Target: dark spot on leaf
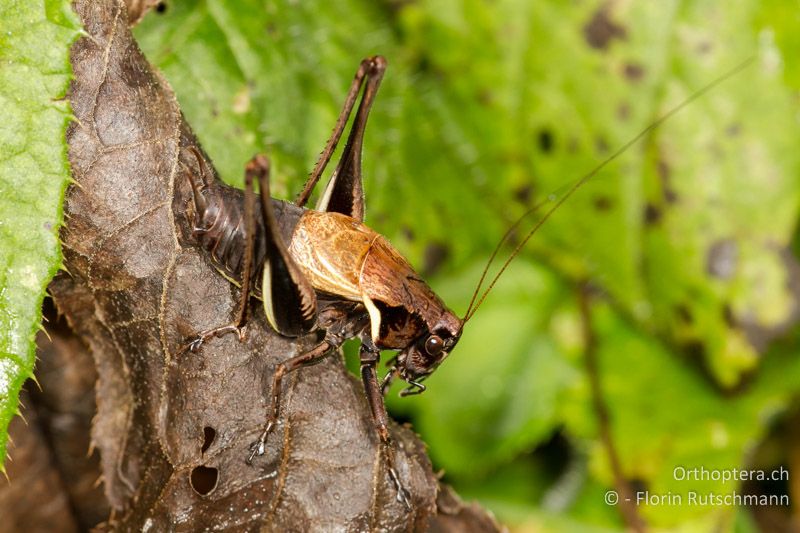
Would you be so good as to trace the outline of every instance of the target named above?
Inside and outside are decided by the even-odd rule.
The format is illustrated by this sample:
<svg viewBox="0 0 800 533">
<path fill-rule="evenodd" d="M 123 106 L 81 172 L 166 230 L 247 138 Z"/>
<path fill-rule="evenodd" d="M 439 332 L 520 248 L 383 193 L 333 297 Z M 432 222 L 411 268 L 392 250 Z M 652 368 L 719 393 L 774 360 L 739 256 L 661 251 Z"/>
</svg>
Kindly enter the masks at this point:
<svg viewBox="0 0 800 533">
<path fill-rule="evenodd" d="M 735 137 L 738 136 L 741 131 L 741 124 L 739 123 L 734 123 L 727 127 L 726 129 L 726 134 L 731 137 Z"/>
<path fill-rule="evenodd" d="M 214 440 L 216 435 L 216 431 L 211 427 L 207 426 L 203 428 L 204 436 L 204 441 L 201 450 L 202 454 L 210 447 Z"/>
<path fill-rule="evenodd" d="M 646 225 L 654 225 L 658 223 L 661 219 L 662 215 L 660 208 L 653 204 L 648 202 L 645 206 L 644 211 L 644 221 Z"/>
<path fill-rule="evenodd" d="M 576 138 L 572 137 L 573 138 L 570 138 L 567 144 L 567 148 L 568 152 L 573 154 L 577 152 L 579 148 L 580 144 Z"/>
<path fill-rule="evenodd" d="M 556 432 L 546 441 L 538 446 L 533 450 L 532 455 L 540 459 L 543 467 L 547 475 L 554 479 L 556 479 L 566 474 L 569 468 L 571 459 L 575 456 L 570 440 L 564 434 L 562 430 Z"/>
<path fill-rule="evenodd" d="M 629 480 L 630 490 L 635 494 L 643 493 L 648 491 L 649 486 L 646 480 L 641 478 L 633 478 Z"/>
<path fill-rule="evenodd" d="M 402 235 L 409 241 L 414 241 L 415 239 L 415 234 L 412 228 L 406 225 L 402 226 L 401 231 Z"/>
<path fill-rule="evenodd" d="M 166 12 L 168 7 L 166 2 L 162 1 L 155 5 L 155 11 L 160 14 L 162 14 Z"/>
<path fill-rule="evenodd" d="M 478 91 L 477 96 L 477 101 L 482 105 L 486 106 L 490 106 L 493 102 L 493 94 L 491 90 L 487 89 L 483 89 Z"/>
<path fill-rule="evenodd" d="M 423 265 L 422 273 L 426 276 L 430 276 L 436 273 L 449 255 L 449 249 L 445 244 L 439 243 L 432 243 L 425 247 Z"/>
<path fill-rule="evenodd" d="M 545 153 L 549 153 L 553 150 L 554 144 L 554 139 L 552 133 L 549 129 L 544 128 L 539 131 L 537 135 L 537 139 L 538 145 L 540 150 Z"/>
<path fill-rule="evenodd" d="M 670 169 L 668 163 L 662 159 L 658 159 L 657 168 L 659 176 L 662 182 L 668 180 L 670 177 Z"/>
<path fill-rule="evenodd" d="M 190 476 L 190 483 L 193 489 L 199 494 L 203 496 L 207 495 L 213 491 L 217 484 L 218 478 L 218 470 L 219 469 L 202 465 L 192 469 Z"/>
<path fill-rule="evenodd" d="M 630 117 L 630 107 L 628 103 L 623 103 L 618 106 L 617 111 L 617 116 L 620 120 L 625 121 Z"/>
<path fill-rule="evenodd" d="M 730 305 L 726 303 L 723 307 L 722 312 L 724 321 L 729 327 L 733 328 L 737 326 L 736 321 L 734 314 Z"/>
<path fill-rule="evenodd" d="M 634 63 L 627 63 L 624 68 L 624 72 L 625 76 L 628 80 L 632 82 L 636 82 L 641 81 L 644 75 L 644 66 Z"/>
<path fill-rule="evenodd" d="M 661 181 L 663 195 L 666 202 L 670 203 L 674 203 L 678 200 L 678 196 L 672 188 L 671 185 L 671 170 L 668 163 L 663 159 L 659 159 L 657 165 L 658 174 Z"/>
<path fill-rule="evenodd" d="M 50 231 L 53 227 L 53 226 L 52 222 L 48 221 L 46 221 L 45 223 L 44 221 L 43 227 L 45 230 Z"/>
<path fill-rule="evenodd" d="M 601 137 L 599 137 L 595 139 L 595 146 L 598 152 L 602 153 L 606 153 L 609 151 L 609 147 L 608 143 L 605 138 Z"/>
<path fill-rule="evenodd" d="M 421 73 L 430 73 L 433 69 L 430 59 L 427 54 L 420 54 L 417 61 L 415 66 L 417 71 Z"/>
<path fill-rule="evenodd" d="M 697 340 L 693 340 L 686 343 L 683 347 L 684 352 L 691 358 L 699 361 L 703 361 L 706 352 L 705 347 L 701 341 Z"/>
<path fill-rule="evenodd" d="M 699 54 L 705 54 L 709 53 L 712 49 L 712 43 L 708 42 L 709 41 L 705 41 L 699 44 L 698 44 L 696 49 Z"/>
<path fill-rule="evenodd" d="M 738 257 L 738 247 L 735 241 L 731 239 L 721 239 L 712 244 L 708 251 L 706 264 L 707 272 L 713 277 L 720 279 L 730 279 L 734 274 L 736 269 Z"/>
<path fill-rule="evenodd" d="M 376 225 L 373 227 L 381 227 L 385 224 L 386 224 L 388 219 L 387 218 L 386 214 L 382 212 L 374 214 L 374 220 L 373 224 Z"/>
<path fill-rule="evenodd" d="M 594 208 L 599 211 L 606 211 L 610 209 L 613 205 L 613 201 L 609 197 L 605 196 L 596 196 L 593 201 Z"/>
<path fill-rule="evenodd" d="M 593 48 L 601 50 L 606 50 L 611 40 L 615 38 L 624 39 L 627 37 L 627 32 L 624 27 L 614 23 L 609 17 L 608 9 L 608 5 L 604 5 L 596 11 L 590 21 L 584 26 L 583 30 L 584 36 L 588 44 Z"/>
<path fill-rule="evenodd" d="M 529 182 L 528 184 L 524 184 L 514 189 L 513 194 L 514 199 L 519 202 L 525 205 L 529 205 L 532 198 L 534 189 L 532 185 Z"/>
<path fill-rule="evenodd" d="M 688 305 L 684 303 L 675 306 L 675 312 L 678 317 L 683 323 L 687 324 L 692 324 L 693 320 L 693 316 L 690 309 Z"/>
</svg>

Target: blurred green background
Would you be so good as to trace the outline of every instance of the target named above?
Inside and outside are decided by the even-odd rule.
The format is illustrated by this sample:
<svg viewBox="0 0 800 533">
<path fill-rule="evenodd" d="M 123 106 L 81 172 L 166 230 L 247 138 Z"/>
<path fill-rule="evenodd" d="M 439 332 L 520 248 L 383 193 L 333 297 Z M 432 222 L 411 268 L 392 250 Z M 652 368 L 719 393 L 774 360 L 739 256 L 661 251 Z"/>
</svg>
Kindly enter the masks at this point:
<svg viewBox="0 0 800 533">
<path fill-rule="evenodd" d="M 331 130 L 359 60 L 376 53 L 390 62 L 367 130 L 364 157 L 368 224 L 390 238 L 458 314 L 464 312 L 485 261 L 509 224 L 537 202 L 557 199 L 569 186 L 679 102 L 752 55 L 752 65 L 703 96 L 607 166 L 561 208 L 528 245 L 471 322 L 453 355 L 426 383 L 430 390 L 420 397 L 388 400 L 394 417 L 411 423 L 428 444 L 434 465 L 463 496 L 480 500 L 514 531 L 624 530 L 623 507 L 604 503 L 605 491 L 622 489 L 683 497 L 683 504 L 626 505 L 652 528 L 689 531 L 777 531 L 800 526 L 800 387 L 798 225 L 800 174 L 798 115 L 800 6 L 782 1 L 699 2 L 414 0 L 313 2 L 236 0 L 165 1 L 135 29 L 144 52 L 172 84 L 184 113 L 225 180 L 240 184 L 244 163 L 257 151 L 273 158 L 275 196 L 291 199 L 299 190 Z M 789 469 L 789 480 L 740 483 L 675 479 L 674 469 L 780 468 Z M 779 505 L 689 505 L 688 492 L 784 496 Z M 542 213 L 541 209 L 511 238 L 518 240 Z"/>
</svg>

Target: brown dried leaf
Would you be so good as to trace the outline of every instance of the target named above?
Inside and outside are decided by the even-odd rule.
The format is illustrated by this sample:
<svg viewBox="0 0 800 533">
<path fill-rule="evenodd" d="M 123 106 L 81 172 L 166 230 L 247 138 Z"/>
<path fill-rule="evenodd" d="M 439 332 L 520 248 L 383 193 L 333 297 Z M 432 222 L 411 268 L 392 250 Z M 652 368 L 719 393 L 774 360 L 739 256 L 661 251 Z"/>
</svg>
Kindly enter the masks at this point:
<svg viewBox="0 0 800 533">
<path fill-rule="evenodd" d="M 26 409 L 24 418 L 19 416 L 13 418 L 9 426 L 9 440 L 7 468 L 7 478 L 0 477 L 0 533 L 12 533 L 20 531 L 51 531 L 53 524 L 59 524 L 59 531 L 68 532 L 78 531 L 78 524 L 71 511 L 69 497 L 58 470 L 51 457 L 47 442 L 39 426 L 39 421 L 34 409 Z M 19 396 L 23 405 L 31 403 L 25 392 Z"/>
<path fill-rule="evenodd" d="M 437 516 L 433 517 L 429 524 L 429 532 L 434 533 L 492 533 L 506 530 L 498 525 L 494 517 L 475 503 L 465 504 L 449 485 L 441 484 L 437 498 Z"/>
<path fill-rule="evenodd" d="M 95 411 L 94 390 L 96 375 L 92 356 L 57 316 L 45 299 L 45 316 L 48 334 L 41 331 L 37 337 L 37 383 L 27 381 L 23 395 L 24 417 L 16 418 L 11 425 L 12 453 L 8 471 L 8 483 L 0 477 L 0 531 L 86 531 L 109 516 L 109 505 L 98 482 L 100 477 L 98 454 L 89 454 L 89 431 Z"/>
<path fill-rule="evenodd" d="M 37 375 L 38 387 L 29 382 L 27 387 L 31 401 L 30 407 L 35 410 L 47 442 L 52 459 L 61 475 L 62 482 L 69 497 L 69 503 L 80 530 L 87 530 L 108 517 L 110 508 L 99 483 L 100 475 L 99 454 L 90 452 L 90 430 L 95 411 L 94 389 L 97 378 L 93 358 L 83 344 L 68 328 L 65 321 L 59 319 L 51 305 L 46 305 L 44 313 L 48 334 L 40 333 L 37 338 Z"/>
<path fill-rule="evenodd" d="M 249 444 L 258 436 L 264 420 L 269 379 L 276 364 L 310 347 L 316 338 L 287 339 L 273 333 L 260 310 L 254 311 L 244 343 L 230 336 L 207 343 L 199 353 L 179 353 L 179 348 L 197 331 L 222 324 L 230 318 L 238 291 L 218 274 L 191 241 L 185 213 L 190 192 L 178 161 L 185 149 L 198 144 L 181 115 L 169 85 L 146 63 L 128 30 L 126 9 L 120 1 L 78 1 L 74 4 L 89 34 L 74 45 L 71 56 L 75 75 L 69 97 L 77 119 L 68 132 L 72 170 L 79 185 L 70 189 L 67 199 L 68 224 L 62 235 L 67 270 L 50 287 L 59 309 L 92 350 L 98 369 L 98 411 L 92 440 L 101 453 L 106 495 L 120 512 L 113 528 L 195 529 L 201 527 L 249 529 L 262 526 L 275 530 L 340 529 L 420 529 L 435 511 L 437 486 L 422 444 L 411 431 L 394 425 L 392 432 L 398 448 L 398 471 L 413 499 L 411 512 L 398 502 L 386 472 L 362 389 L 335 358 L 295 374 L 287 383 L 281 422 L 268 444 L 267 453 L 251 466 L 245 464 Z"/>
</svg>

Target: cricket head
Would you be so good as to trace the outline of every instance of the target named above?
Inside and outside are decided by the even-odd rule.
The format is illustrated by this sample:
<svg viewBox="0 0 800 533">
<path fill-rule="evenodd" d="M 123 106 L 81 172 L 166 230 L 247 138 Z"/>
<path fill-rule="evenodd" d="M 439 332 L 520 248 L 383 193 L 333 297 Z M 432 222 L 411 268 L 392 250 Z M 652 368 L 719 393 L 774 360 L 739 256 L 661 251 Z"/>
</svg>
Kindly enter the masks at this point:
<svg viewBox="0 0 800 533">
<path fill-rule="evenodd" d="M 426 331 L 398 353 L 395 364 L 389 376 L 395 374 L 408 383 L 409 387 L 401 392 L 401 396 L 421 393 L 425 391 L 425 386 L 421 384 L 446 358 L 458 342 L 461 336 L 463 327 L 463 321 L 448 309 L 444 309 L 439 317 Z"/>
</svg>

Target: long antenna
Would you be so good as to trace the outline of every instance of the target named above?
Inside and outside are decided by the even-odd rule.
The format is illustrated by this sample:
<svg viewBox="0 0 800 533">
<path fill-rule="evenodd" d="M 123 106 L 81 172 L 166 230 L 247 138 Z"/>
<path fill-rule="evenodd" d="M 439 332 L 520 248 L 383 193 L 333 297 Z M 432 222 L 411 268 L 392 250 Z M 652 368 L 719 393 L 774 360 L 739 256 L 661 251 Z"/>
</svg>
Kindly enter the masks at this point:
<svg viewBox="0 0 800 533">
<path fill-rule="evenodd" d="M 522 214 L 517 219 L 506 231 L 495 247 L 486 264 L 483 270 L 480 278 L 473 293 L 466 312 L 463 319 L 466 321 L 467 317 L 471 316 L 470 312 L 476 300 L 482 285 L 488 273 L 489 268 L 504 244 L 522 222 L 529 216 L 545 205 L 550 200 L 549 198 L 532 207 Z"/>
<path fill-rule="evenodd" d="M 519 242 L 492 280 L 475 305 L 473 306 L 479 289 L 485 278 L 489 268 L 500 248 L 512 232 L 521 222 L 525 218 L 537 210 L 542 204 L 536 206 L 524 214 L 513 224 L 500 241 L 487 263 L 463 320 L 464 324 L 472 317 L 494 287 L 509 265 L 517 256 L 531 238 L 556 210 L 582 186 L 646 135 L 661 125 L 684 108 L 720 84 L 743 70 L 755 61 L 755 56 L 751 56 L 729 71 L 712 81 L 702 88 L 691 95 L 645 128 L 592 170 L 573 184 L 564 195 L 557 199 L 552 207 L 546 211 L 542 217 L 527 234 L 523 240 Z"/>
</svg>

